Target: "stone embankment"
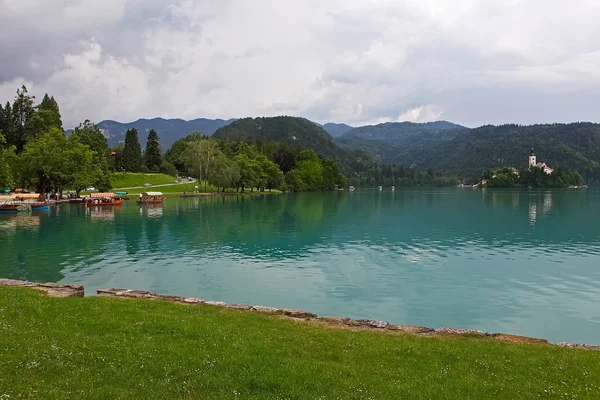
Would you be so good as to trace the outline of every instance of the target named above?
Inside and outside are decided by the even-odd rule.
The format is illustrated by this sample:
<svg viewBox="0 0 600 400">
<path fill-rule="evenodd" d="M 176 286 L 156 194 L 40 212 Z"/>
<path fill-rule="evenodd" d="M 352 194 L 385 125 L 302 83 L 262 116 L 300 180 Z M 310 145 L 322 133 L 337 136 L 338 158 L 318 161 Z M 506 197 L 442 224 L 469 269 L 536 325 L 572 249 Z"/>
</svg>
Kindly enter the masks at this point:
<svg viewBox="0 0 600 400">
<path fill-rule="evenodd" d="M 479 330 L 448 328 L 439 328 L 435 329 L 426 327 L 406 325 L 395 325 L 382 320 L 356 319 L 327 316 L 319 317 L 315 314 L 301 310 L 242 304 L 228 304 L 224 302 L 203 300 L 198 298 L 156 294 L 147 291 L 118 288 L 109 288 L 97 290 L 97 296 L 130 299 L 137 299 L 160 300 L 190 305 L 196 305 L 201 304 L 245 311 L 272 314 L 298 321 L 321 324 L 338 328 L 368 330 L 419 335 L 425 336 L 466 335 L 480 336 L 504 342 L 549 344 L 546 339 L 536 338 L 500 333 L 485 333 Z M 80 285 L 75 285 L 48 283 L 37 283 L 5 279 L 0 279 L 0 286 L 16 286 L 33 288 L 44 292 L 51 297 L 84 297 L 84 287 Z M 555 345 L 563 347 L 600 350 L 600 346 L 595 346 L 577 343 L 562 342 Z"/>
</svg>

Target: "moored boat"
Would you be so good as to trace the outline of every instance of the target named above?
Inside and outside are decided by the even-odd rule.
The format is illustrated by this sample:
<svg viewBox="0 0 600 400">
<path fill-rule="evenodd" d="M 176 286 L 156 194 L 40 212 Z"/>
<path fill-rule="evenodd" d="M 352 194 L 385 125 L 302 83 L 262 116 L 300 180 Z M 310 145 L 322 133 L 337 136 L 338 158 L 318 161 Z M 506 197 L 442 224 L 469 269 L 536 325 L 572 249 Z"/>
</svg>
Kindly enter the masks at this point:
<svg viewBox="0 0 600 400">
<path fill-rule="evenodd" d="M 136 202 L 139 204 L 161 204 L 165 202 L 166 201 L 166 197 L 164 196 L 162 192 L 145 192 L 140 195 L 140 197 Z"/>
<path fill-rule="evenodd" d="M 350 186 L 348 190 L 350 191 L 354 191 L 355 189 L 355 187 L 354 186 Z"/>
<path fill-rule="evenodd" d="M 97 207 L 98 206 L 118 206 L 122 205 L 123 201 L 121 198 L 115 197 L 115 193 L 92 193 L 89 199 L 86 199 L 83 203 L 86 207 L 91 206 Z"/>
</svg>

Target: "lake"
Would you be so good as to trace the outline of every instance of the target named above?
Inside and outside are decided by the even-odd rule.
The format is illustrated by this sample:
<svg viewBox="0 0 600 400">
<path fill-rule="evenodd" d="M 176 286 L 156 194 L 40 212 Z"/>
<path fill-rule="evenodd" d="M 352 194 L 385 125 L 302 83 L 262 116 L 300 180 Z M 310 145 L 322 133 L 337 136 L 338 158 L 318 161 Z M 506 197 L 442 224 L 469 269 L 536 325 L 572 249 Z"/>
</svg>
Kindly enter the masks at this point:
<svg viewBox="0 0 600 400">
<path fill-rule="evenodd" d="M 318 314 L 387 320 L 391 323 L 476 329 L 546 338 L 552 342 L 567 341 L 600 344 L 600 191 L 591 189 L 543 191 L 439 188 L 344 192 L 214 198 L 169 198 L 163 207 L 139 207 L 133 200 L 119 208 L 91 209 L 69 204 L 30 214 L 0 214 L 0 277 L 18 279 L 84 284 L 87 296 L 104 287 L 121 287 L 235 303 L 244 303 L 304 309 Z"/>
</svg>

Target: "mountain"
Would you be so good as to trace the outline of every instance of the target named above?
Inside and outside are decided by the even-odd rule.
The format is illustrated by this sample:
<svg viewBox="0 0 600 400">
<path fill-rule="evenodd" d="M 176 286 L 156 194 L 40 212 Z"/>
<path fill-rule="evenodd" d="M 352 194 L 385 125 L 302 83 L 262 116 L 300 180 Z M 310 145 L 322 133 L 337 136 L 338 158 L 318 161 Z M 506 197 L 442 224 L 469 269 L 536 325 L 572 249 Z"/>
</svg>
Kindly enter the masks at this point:
<svg viewBox="0 0 600 400">
<path fill-rule="evenodd" d="M 340 123 L 327 123 L 321 126 L 327 132 L 333 137 L 338 137 L 343 135 L 354 129 L 353 127 L 346 124 Z"/>
<path fill-rule="evenodd" d="M 115 146 L 117 143 L 125 140 L 125 134 L 127 130 L 134 127 L 138 130 L 140 137 L 140 141 L 143 147 L 146 141 L 148 132 L 153 128 L 158 132 L 163 149 L 167 149 L 177 140 L 186 136 L 195 131 L 200 131 L 206 135 L 212 135 L 217 129 L 227 125 L 236 120 L 234 119 L 225 120 L 219 119 L 207 119 L 201 118 L 188 121 L 180 119 L 174 119 L 154 118 L 152 119 L 138 119 L 137 121 L 126 123 L 122 123 L 110 120 L 105 120 L 97 124 L 107 138 L 110 146 Z"/>
<path fill-rule="evenodd" d="M 239 119 L 226 126 L 219 128 L 213 135 L 216 139 L 242 141 L 255 140 L 263 140 L 276 141 L 286 143 L 292 147 L 302 146 L 308 148 L 312 148 L 318 154 L 323 156 L 330 157 L 342 151 L 334 142 L 332 137 L 325 130 L 314 123 L 304 118 L 284 116 L 270 117 L 248 118 Z"/>
<path fill-rule="evenodd" d="M 453 139 L 468 132 L 468 128 L 446 121 L 438 121 L 425 123 L 399 122 L 391 122 L 354 128 L 334 140 L 342 148 L 351 150 L 364 149 L 370 152 L 380 162 L 413 165 L 415 155 L 425 151 L 429 148 Z"/>
</svg>

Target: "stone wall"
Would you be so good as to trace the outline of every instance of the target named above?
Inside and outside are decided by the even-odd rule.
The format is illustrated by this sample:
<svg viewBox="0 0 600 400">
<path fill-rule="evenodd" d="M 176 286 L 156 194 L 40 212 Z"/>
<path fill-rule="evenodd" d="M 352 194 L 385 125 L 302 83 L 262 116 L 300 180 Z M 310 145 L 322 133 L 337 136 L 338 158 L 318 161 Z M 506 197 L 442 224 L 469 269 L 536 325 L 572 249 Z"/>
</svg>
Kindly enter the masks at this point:
<svg viewBox="0 0 600 400">
<path fill-rule="evenodd" d="M 98 289 L 97 295 L 103 297 L 109 297 L 127 299 L 137 299 L 160 300 L 190 305 L 204 305 L 220 307 L 245 311 L 272 314 L 302 322 L 321 324 L 336 328 L 369 330 L 393 333 L 413 334 L 423 336 L 474 335 L 505 342 L 524 343 L 549 344 L 546 339 L 534 338 L 501 333 L 485 333 L 479 330 L 448 328 L 432 328 L 417 326 L 391 324 L 385 321 L 366 319 L 355 319 L 340 317 L 325 316 L 319 317 L 315 314 L 301 310 L 244 304 L 229 304 L 222 302 L 204 300 L 198 298 L 156 294 L 146 291 L 117 288 Z M 35 283 L 23 281 L 0 279 L 0 286 L 17 286 L 33 288 L 44 292 L 53 297 L 84 297 L 84 287 L 80 285 L 70 285 L 50 283 Z M 584 344 L 565 342 L 560 342 L 557 346 L 577 348 L 600 350 L 600 346 L 593 346 Z"/>
</svg>

